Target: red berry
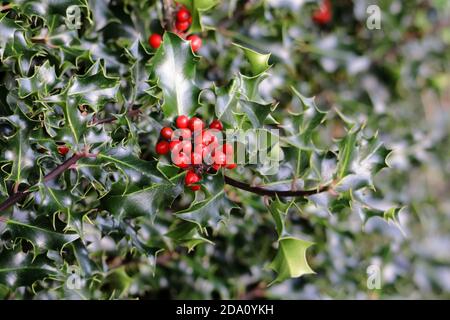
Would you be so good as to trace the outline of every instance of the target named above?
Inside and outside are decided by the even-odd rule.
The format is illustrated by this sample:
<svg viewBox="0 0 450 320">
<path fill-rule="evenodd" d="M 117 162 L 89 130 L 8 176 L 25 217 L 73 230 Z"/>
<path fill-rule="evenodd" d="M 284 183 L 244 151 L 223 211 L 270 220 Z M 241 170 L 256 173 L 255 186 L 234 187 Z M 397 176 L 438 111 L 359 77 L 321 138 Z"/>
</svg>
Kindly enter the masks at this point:
<svg viewBox="0 0 450 320">
<path fill-rule="evenodd" d="M 172 140 L 174 141 L 170 141 L 169 145 L 169 149 L 172 150 L 179 144 L 182 142 L 179 140 Z"/>
<path fill-rule="evenodd" d="M 187 37 L 187 40 L 191 42 L 191 47 L 193 52 L 196 52 L 201 48 L 202 44 L 202 39 L 197 35 L 191 35 Z"/>
<path fill-rule="evenodd" d="M 186 155 L 190 155 L 192 150 L 192 144 L 188 141 L 178 141 L 180 142 L 176 144 L 170 149 L 174 155 L 182 152 L 186 154 Z M 171 141 L 174 142 L 176 141 Z"/>
<path fill-rule="evenodd" d="M 236 163 L 231 163 L 225 166 L 227 167 L 225 168 L 230 169 L 234 169 L 238 166 L 237 165 Z"/>
<path fill-rule="evenodd" d="M 174 154 L 172 152 L 172 162 L 177 166 L 183 169 L 189 167 L 190 161 L 190 159 L 185 153 L 181 152 L 182 153 Z"/>
<path fill-rule="evenodd" d="M 215 120 L 213 121 L 212 121 L 209 127 L 209 128 L 219 130 L 219 131 L 223 130 L 223 126 L 220 120 Z"/>
<path fill-rule="evenodd" d="M 324 0 L 322 4 L 320 6 L 313 14 L 313 18 L 314 22 L 320 25 L 324 25 L 330 22 L 332 18 L 332 9 L 331 4 L 329 0 Z"/>
<path fill-rule="evenodd" d="M 217 136 L 213 134 L 210 130 L 204 130 L 202 134 L 202 144 L 206 146 L 212 145 L 212 147 L 216 147 L 218 144 L 218 140 Z"/>
<path fill-rule="evenodd" d="M 189 123 L 189 119 L 187 116 L 183 115 L 180 115 L 182 116 L 178 116 L 176 120 L 176 126 L 181 129 L 182 128 L 188 128 Z"/>
<path fill-rule="evenodd" d="M 156 153 L 160 154 L 161 155 L 167 154 L 169 152 L 170 148 L 169 142 L 165 141 L 162 141 L 158 142 L 155 149 L 156 149 Z"/>
<path fill-rule="evenodd" d="M 188 22 L 191 17 L 190 11 L 185 8 L 181 8 L 177 13 L 176 17 L 177 21 L 182 22 Z"/>
<path fill-rule="evenodd" d="M 172 136 L 173 132 L 173 130 L 169 127 L 163 127 L 160 132 L 160 135 L 165 139 L 170 140 Z"/>
<path fill-rule="evenodd" d="M 149 38 L 149 42 L 150 46 L 156 49 L 160 47 L 162 40 L 162 39 L 161 35 L 157 34 L 152 34 Z"/>
<path fill-rule="evenodd" d="M 197 132 L 203 130 L 204 126 L 204 122 L 199 118 L 198 117 L 194 117 L 189 120 L 189 127 L 192 132 Z"/>
<path fill-rule="evenodd" d="M 195 192 L 196 191 L 200 190 L 201 186 L 200 188 L 200 185 L 193 185 L 188 187 L 190 188 L 190 189 Z"/>
<path fill-rule="evenodd" d="M 190 171 L 187 172 L 185 178 L 185 184 L 188 185 L 194 184 L 200 181 L 201 179 L 201 177 L 195 173 L 196 172 L 190 170 Z"/>
<path fill-rule="evenodd" d="M 185 21 L 181 22 L 182 21 L 177 21 L 175 24 L 175 28 L 176 26 L 177 31 L 182 32 L 186 31 L 189 27 L 190 26 L 189 22 Z"/>
<path fill-rule="evenodd" d="M 213 164 L 212 167 L 215 171 L 218 171 L 219 170 L 221 166 L 217 164 Z"/>
<path fill-rule="evenodd" d="M 60 146 L 58 146 L 57 149 L 58 153 L 63 156 L 65 156 L 69 151 L 70 150 L 68 146 L 64 145 Z"/>
<path fill-rule="evenodd" d="M 214 163 L 221 166 L 222 166 L 226 164 L 226 156 L 222 151 L 218 150 L 216 150 L 214 156 L 213 155 Z"/>
<path fill-rule="evenodd" d="M 172 140 L 186 140 L 190 141 L 192 133 L 190 129 L 184 128 L 183 129 L 179 129 L 175 130 L 172 136 Z"/>
</svg>

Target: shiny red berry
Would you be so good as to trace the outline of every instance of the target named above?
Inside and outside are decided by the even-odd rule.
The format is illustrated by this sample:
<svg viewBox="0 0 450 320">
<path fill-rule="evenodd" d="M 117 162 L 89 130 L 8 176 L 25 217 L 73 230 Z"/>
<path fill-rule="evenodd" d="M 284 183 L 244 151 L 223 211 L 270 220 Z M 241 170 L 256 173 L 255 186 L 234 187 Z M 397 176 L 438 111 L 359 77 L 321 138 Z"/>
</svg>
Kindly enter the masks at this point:
<svg viewBox="0 0 450 320">
<path fill-rule="evenodd" d="M 195 192 L 196 191 L 200 190 L 201 188 L 201 186 L 199 185 L 193 185 L 188 187 L 190 188 L 190 189 Z"/>
<path fill-rule="evenodd" d="M 189 127 L 192 132 L 197 132 L 203 130 L 204 126 L 204 122 L 199 118 L 198 117 L 194 117 L 189 120 Z"/>
<path fill-rule="evenodd" d="M 195 173 L 196 172 L 190 170 L 190 171 L 187 172 L 185 178 L 185 184 L 188 185 L 194 184 L 200 181 L 201 179 L 201 177 Z"/>
<path fill-rule="evenodd" d="M 163 127 L 160 132 L 161 137 L 162 137 L 167 140 L 170 140 L 172 136 L 173 132 L 173 130 L 169 127 Z"/>
<path fill-rule="evenodd" d="M 188 21 L 182 21 L 184 22 L 178 21 L 175 24 L 175 26 L 177 30 L 177 31 L 182 32 L 186 31 L 189 27 L 190 25 Z"/>
<path fill-rule="evenodd" d="M 222 166 L 226 164 L 226 156 L 222 151 L 218 150 L 216 150 L 213 157 L 214 163 L 218 165 Z"/>
<path fill-rule="evenodd" d="M 161 35 L 157 34 L 152 34 L 149 38 L 149 42 L 150 46 L 156 49 L 160 47 L 162 40 L 162 39 Z"/>
<path fill-rule="evenodd" d="M 189 123 L 189 119 L 187 116 L 183 115 L 180 115 L 182 116 L 178 116 L 176 120 L 176 126 L 181 129 L 182 128 L 188 128 Z"/>
<path fill-rule="evenodd" d="M 158 142 L 155 149 L 156 149 L 156 153 L 157 153 L 161 155 L 167 154 L 170 150 L 170 147 L 169 142 L 165 141 L 162 141 Z"/>
<path fill-rule="evenodd" d="M 218 139 L 216 135 L 211 131 L 209 130 L 205 130 L 202 134 L 202 144 L 206 146 L 212 145 L 210 146 L 212 147 L 216 147 L 218 144 Z"/>
<path fill-rule="evenodd" d="M 314 22 L 320 25 L 324 25 L 330 22 L 332 18 L 332 9 L 331 4 L 329 0 L 324 0 L 322 4 L 320 6 L 313 14 L 313 18 Z"/>
<path fill-rule="evenodd" d="M 58 153 L 63 156 L 64 156 L 69 152 L 70 148 L 68 146 L 64 145 L 60 146 L 58 146 L 57 149 Z"/>
<path fill-rule="evenodd" d="M 187 37 L 187 40 L 191 42 L 191 47 L 193 52 L 196 52 L 201 48 L 202 44 L 202 39 L 197 35 L 191 35 Z"/>
<path fill-rule="evenodd" d="M 177 21 L 182 22 L 188 22 L 191 17 L 190 11 L 185 8 L 181 8 L 177 13 L 176 17 Z"/>
<path fill-rule="evenodd" d="M 227 167 L 225 168 L 230 169 L 234 169 L 238 166 L 237 165 L 236 163 L 231 163 L 225 166 Z"/>
<path fill-rule="evenodd" d="M 171 150 L 173 154 L 178 154 L 182 152 L 186 154 L 186 155 L 190 155 L 192 151 L 192 144 L 188 141 L 180 141 L 180 142 L 174 145 L 173 148 L 169 149 Z M 176 141 L 171 141 L 174 142 Z"/>
<path fill-rule="evenodd" d="M 181 152 L 182 153 L 174 154 L 172 156 L 172 162 L 177 166 L 183 169 L 185 169 L 189 167 L 190 163 L 190 159 L 185 153 Z"/>
<path fill-rule="evenodd" d="M 223 130 L 223 126 L 220 120 L 215 120 L 213 121 L 212 121 L 209 127 L 209 128 L 219 130 L 219 131 Z"/>
<path fill-rule="evenodd" d="M 177 147 L 177 145 L 181 143 L 181 141 L 179 140 L 174 140 L 170 141 L 169 145 L 169 149 L 172 150 Z"/>
</svg>

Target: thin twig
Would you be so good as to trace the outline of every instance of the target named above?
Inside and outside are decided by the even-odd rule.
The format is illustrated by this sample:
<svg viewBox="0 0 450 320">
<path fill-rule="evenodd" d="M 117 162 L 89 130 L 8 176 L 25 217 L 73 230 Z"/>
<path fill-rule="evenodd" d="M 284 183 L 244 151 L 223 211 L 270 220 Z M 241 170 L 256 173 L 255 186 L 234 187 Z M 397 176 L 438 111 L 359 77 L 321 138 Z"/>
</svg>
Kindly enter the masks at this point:
<svg viewBox="0 0 450 320">
<path fill-rule="evenodd" d="M 45 176 L 43 180 L 44 183 L 51 181 L 57 177 L 66 170 L 68 169 L 79 160 L 82 158 L 90 156 L 89 152 L 83 151 L 77 153 L 59 165 Z M 11 206 L 25 198 L 25 197 L 33 192 L 28 190 L 30 189 L 26 189 L 26 190 L 14 193 L 2 203 L 0 205 L 0 212 L 7 210 Z M 0 221 L 5 221 L 2 218 Z"/>
<path fill-rule="evenodd" d="M 240 189 L 260 195 L 265 196 L 276 197 L 274 196 L 283 197 L 304 197 L 309 196 L 327 191 L 331 189 L 332 184 L 316 187 L 318 188 L 307 190 L 286 190 L 286 191 L 266 189 L 261 187 L 253 186 L 243 182 L 235 180 L 228 176 L 224 176 L 225 183 Z"/>
<path fill-rule="evenodd" d="M 165 30 L 169 31 L 173 31 L 175 30 L 174 11 L 174 4 L 173 0 L 161 0 L 162 4 L 164 20 L 163 18 L 163 26 Z"/>
</svg>

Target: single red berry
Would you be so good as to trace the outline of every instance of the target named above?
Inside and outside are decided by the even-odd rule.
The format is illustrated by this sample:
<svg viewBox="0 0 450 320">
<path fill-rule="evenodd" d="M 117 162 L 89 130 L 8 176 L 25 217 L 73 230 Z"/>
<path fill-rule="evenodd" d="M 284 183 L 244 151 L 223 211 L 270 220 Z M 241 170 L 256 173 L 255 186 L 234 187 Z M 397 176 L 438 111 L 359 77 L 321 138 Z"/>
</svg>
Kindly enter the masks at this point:
<svg viewBox="0 0 450 320">
<path fill-rule="evenodd" d="M 151 34 L 149 38 L 149 42 L 150 46 L 156 49 L 160 47 L 162 40 L 162 39 L 161 35 L 157 34 Z"/>
<path fill-rule="evenodd" d="M 189 121 L 189 127 L 192 132 L 197 132 L 203 130 L 204 126 L 204 123 L 200 118 L 196 117 L 192 117 Z"/>
<path fill-rule="evenodd" d="M 64 156 L 69 152 L 70 148 L 68 146 L 64 145 L 60 146 L 58 146 L 57 149 L 58 153 L 63 156 Z"/>
<path fill-rule="evenodd" d="M 190 26 L 189 22 L 185 21 L 181 22 L 182 21 L 177 21 L 175 24 L 175 28 L 176 26 L 177 31 L 182 32 L 186 31 L 189 27 Z"/>
<path fill-rule="evenodd" d="M 158 142 L 155 149 L 156 149 L 156 153 L 157 153 L 161 155 L 167 154 L 170 150 L 170 147 L 169 142 L 165 141 L 162 141 Z"/>
<path fill-rule="evenodd" d="M 190 157 L 189 157 L 184 153 L 182 152 L 178 154 L 172 154 L 172 162 L 177 166 L 183 169 L 185 169 L 189 167 L 190 163 Z"/>
<path fill-rule="evenodd" d="M 209 127 L 209 128 L 219 130 L 219 131 L 223 130 L 223 126 L 220 120 L 215 120 L 213 121 L 212 121 Z"/>
<path fill-rule="evenodd" d="M 320 6 L 313 14 L 313 18 L 314 22 L 320 25 L 324 25 L 330 22 L 332 18 L 332 9 L 331 4 L 329 0 L 324 0 Z"/>
<path fill-rule="evenodd" d="M 160 132 L 160 134 L 164 139 L 169 140 L 171 139 L 173 132 L 173 130 L 169 127 L 163 127 Z"/>
<path fill-rule="evenodd" d="M 221 166 L 217 164 L 213 164 L 212 167 L 215 171 L 218 171 L 219 170 Z"/>
<path fill-rule="evenodd" d="M 193 171 L 189 170 L 186 174 L 185 179 L 185 184 L 188 185 L 194 184 L 200 181 L 201 179 L 202 178 Z"/>
<path fill-rule="evenodd" d="M 193 185 L 188 187 L 190 188 L 190 189 L 195 192 L 196 191 L 200 190 L 201 186 L 199 185 Z"/>
<path fill-rule="evenodd" d="M 187 154 L 185 155 L 190 155 L 192 151 L 192 144 L 188 141 L 180 141 L 180 142 L 174 145 L 173 148 L 170 149 L 172 153 L 173 154 L 175 155 L 181 153 L 181 152 Z M 173 140 L 172 142 L 174 142 Z"/>
<path fill-rule="evenodd" d="M 225 166 L 227 167 L 225 168 L 230 169 L 234 169 L 238 166 L 237 165 L 236 163 L 231 163 Z"/>
<path fill-rule="evenodd" d="M 191 15 L 188 9 L 184 8 L 181 8 L 177 13 L 176 17 L 177 21 L 182 22 L 188 22 L 191 17 Z"/>
<path fill-rule="evenodd" d="M 184 128 L 188 128 L 189 122 L 189 118 L 187 116 L 183 115 L 179 116 L 178 116 L 176 120 L 176 126 L 181 129 Z"/>
<path fill-rule="evenodd" d="M 172 150 L 176 147 L 178 147 L 176 146 L 182 142 L 179 140 L 173 140 L 171 141 L 170 141 L 169 145 L 169 149 Z"/>
<path fill-rule="evenodd" d="M 202 39 L 197 35 L 191 35 L 187 37 L 187 40 L 191 42 L 191 47 L 193 52 L 196 52 L 201 48 L 202 44 Z"/>
<path fill-rule="evenodd" d="M 204 130 L 202 133 L 202 144 L 206 146 L 213 145 L 210 147 L 216 147 L 218 144 L 218 139 L 217 137 L 212 131 L 208 130 Z"/>
<path fill-rule="evenodd" d="M 216 164 L 222 166 L 226 164 L 226 155 L 221 151 L 220 150 L 216 150 L 213 157 L 215 165 Z"/>
</svg>

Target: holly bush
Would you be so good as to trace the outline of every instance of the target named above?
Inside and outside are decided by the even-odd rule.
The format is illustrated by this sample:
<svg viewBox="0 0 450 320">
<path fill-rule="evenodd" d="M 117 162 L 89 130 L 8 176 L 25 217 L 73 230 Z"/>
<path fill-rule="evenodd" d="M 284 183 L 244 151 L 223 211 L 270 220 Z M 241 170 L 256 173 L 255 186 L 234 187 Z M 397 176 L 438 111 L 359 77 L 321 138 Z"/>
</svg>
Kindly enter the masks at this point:
<svg viewBox="0 0 450 320">
<path fill-rule="evenodd" d="M 449 9 L 447 1 L 376 1 L 382 13 L 381 29 L 366 28 L 367 1 L 251 1 L 185 0 L 176 1 L 19 0 L 2 4 L 0 16 L 0 176 L 0 297 L 11 299 L 206 298 L 367 298 L 448 296 L 450 285 L 448 279 L 449 203 L 445 195 L 450 180 L 449 153 L 448 63 L 450 37 L 446 21 Z M 220 143 L 206 155 L 185 140 L 200 138 L 202 147 L 213 143 L 208 128 L 231 133 L 228 140 L 233 159 L 225 161 Z M 372 291 L 367 278 L 373 267 L 381 272 L 381 286 Z M 189 132 L 177 141 L 172 133 L 178 128 Z M 243 159 L 236 161 L 237 150 L 243 150 Z M 257 141 L 262 133 L 269 143 Z M 209 155 L 214 159 L 210 164 L 204 162 Z M 198 155 L 199 162 L 188 162 Z"/>
</svg>

